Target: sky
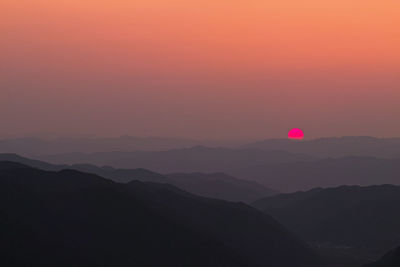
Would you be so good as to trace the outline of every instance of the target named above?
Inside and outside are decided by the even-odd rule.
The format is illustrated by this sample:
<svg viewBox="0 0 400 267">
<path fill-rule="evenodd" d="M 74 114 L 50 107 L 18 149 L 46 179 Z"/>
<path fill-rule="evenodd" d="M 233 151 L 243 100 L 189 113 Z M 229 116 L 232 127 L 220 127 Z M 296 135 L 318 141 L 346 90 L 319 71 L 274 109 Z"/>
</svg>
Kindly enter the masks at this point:
<svg viewBox="0 0 400 267">
<path fill-rule="evenodd" d="M 214 139 L 273 138 L 285 137 L 291 128 L 302 128 L 307 139 L 324 136 L 367 135 L 382 137 L 400 136 L 400 1 L 394 0 L 134 0 L 1 0 L 0 8 L 0 137 L 23 136 L 38 134 L 88 134 L 102 136 L 134 135 L 139 136 L 173 136 Z"/>
</svg>

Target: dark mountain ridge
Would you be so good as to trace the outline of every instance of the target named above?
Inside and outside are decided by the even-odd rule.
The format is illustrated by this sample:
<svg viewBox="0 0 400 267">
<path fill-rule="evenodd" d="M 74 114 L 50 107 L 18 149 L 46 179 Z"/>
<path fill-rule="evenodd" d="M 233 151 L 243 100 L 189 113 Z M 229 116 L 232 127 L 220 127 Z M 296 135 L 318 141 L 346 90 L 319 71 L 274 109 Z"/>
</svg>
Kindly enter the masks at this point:
<svg viewBox="0 0 400 267">
<path fill-rule="evenodd" d="M 199 197 L 185 192 L 169 185 L 146 183 L 135 181 L 128 184 L 119 184 L 92 174 L 69 170 L 54 172 L 35 169 L 8 162 L 0 162 L 0 249 L 2 266 L 180 266 L 184 267 L 199 266 L 231 267 L 236 266 L 271 266 L 275 267 L 314 266 L 319 265 L 319 260 L 307 246 L 269 216 L 246 205 Z"/>
<path fill-rule="evenodd" d="M 254 181 L 239 179 L 223 173 L 211 173 L 207 174 L 201 173 L 176 173 L 167 175 L 169 185 L 170 183 L 186 191 L 202 196 L 227 200 L 232 201 L 242 201 L 248 203 L 252 202 L 262 197 L 275 195 L 277 192 L 266 187 Z"/>
<path fill-rule="evenodd" d="M 365 265 L 365 267 L 396 267 L 400 266 L 400 247 L 390 251 L 386 254 L 380 259 L 377 262 L 370 264 Z"/>
<path fill-rule="evenodd" d="M 89 173 L 93 173 L 117 182 L 126 183 L 135 180 L 149 182 L 166 183 L 174 185 L 186 191 L 203 196 L 208 197 L 222 199 L 232 201 L 243 201 L 249 203 L 265 196 L 276 194 L 276 192 L 262 185 L 255 182 L 240 179 L 221 173 L 206 174 L 202 173 L 180 173 L 168 175 L 164 175 L 144 169 L 117 169 L 110 167 L 98 167 L 94 165 L 88 164 L 60 165 L 55 165 L 40 161 L 30 159 L 19 156 L 15 154 L 0 154 L 0 160 L 15 161 L 29 166 L 47 170 L 57 171 L 64 169 L 73 169 Z"/>
<path fill-rule="evenodd" d="M 279 195 L 262 199 L 253 203 L 253 206 L 270 214 L 304 239 L 320 246 L 337 247 L 347 248 L 348 250 L 357 249 L 364 252 L 370 258 L 375 259 L 391 248 L 400 244 L 400 216 L 398 204 L 400 200 L 400 187 L 391 185 L 378 185 L 369 187 L 351 186 L 344 186 L 324 189 L 320 188 L 304 192 L 300 192 Z"/>
</svg>

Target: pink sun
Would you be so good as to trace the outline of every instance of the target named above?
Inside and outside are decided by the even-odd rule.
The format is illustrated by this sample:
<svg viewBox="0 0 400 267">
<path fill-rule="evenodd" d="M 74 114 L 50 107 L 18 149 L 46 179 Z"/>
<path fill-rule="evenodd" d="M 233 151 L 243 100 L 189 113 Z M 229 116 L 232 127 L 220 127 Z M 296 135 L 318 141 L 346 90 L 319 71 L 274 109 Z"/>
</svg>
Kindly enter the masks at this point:
<svg viewBox="0 0 400 267">
<path fill-rule="evenodd" d="M 289 131 L 288 136 L 289 139 L 300 140 L 302 140 L 304 138 L 304 134 L 302 130 L 298 128 L 293 128 L 293 129 Z"/>
</svg>

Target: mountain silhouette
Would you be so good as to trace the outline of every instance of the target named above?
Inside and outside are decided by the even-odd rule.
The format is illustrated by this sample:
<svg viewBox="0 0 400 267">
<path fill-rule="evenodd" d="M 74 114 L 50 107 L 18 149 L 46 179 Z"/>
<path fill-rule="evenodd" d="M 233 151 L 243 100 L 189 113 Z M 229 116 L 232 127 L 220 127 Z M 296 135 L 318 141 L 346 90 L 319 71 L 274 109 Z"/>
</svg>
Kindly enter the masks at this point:
<svg viewBox="0 0 400 267">
<path fill-rule="evenodd" d="M 331 137 L 308 140 L 270 139 L 244 144 L 237 141 L 227 141 L 197 140 L 183 138 L 122 136 L 113 138 L 101 137 L 52 138 L 50 139 L 43 139 L 31 137 L 24 138 L 4 139 L 0 140 L 0 152 L 5 153 L 16 153 L 28 156 L 44 155 L 72 153 L 76 152 L 85 153 L 106 152 L 159 151 L 189 149 L 197 146 L 220 147 L 226 147 L 237 148 L 237 150 L 250 149 L 258 149 L 270 151 L 285 151 L 297 154 L 306 154 L 319 158 L 334 157 L 357 156 L 366 156 L 390 158 L 400 158 L 400 138 L 378 138 L 366 136 L 355 136 Z M 117 166 L 120 167 L 130 168 L 133 166 Z"/>
<path fill-rule="evenodd" d="M 310 248 L 268 215 L 246 205 L 196 196 L 169 185 L 134 181 L 127 184 L 119 184 L 95 175 L 72 170 L 52 171 L 45 171 L 10 162 L 0 162 L 0 244 L 1 250 L 0 265 L 5 266 L 180 266 L 184 267 L 199 266 L 229 267 L 234 266 L 291 266 L 318 266 L 319 259 Z"/>
<path fill-rule="evenodd" d="M 252 180 L 280 192 L 293 192 L 301 190 L 309 190 L 316 187 L 333 187 L 343 185 L 358 185 L 365 186 L 377 184 L 391 184 L 400 185 L 400 158 L 380 158 L 368 156 L 346 156 L 334 158 L 318 158 L 304 154 L 281 151 L 270 151 L 251 148 L 247 149 L 233 149 L 196 147 L 189 149 L 184 149 L 156 152 L 112 152 L 84 154 L 78 153 L 39 157 L 49 162 L 66 164 L 87 163 L 104 166 L 105 165 L 120 168 L 134 169 L 138 167 L 161 173 L 183 173 L 204 172 L 209 173 L 222 172 L 234 177 L 244 180 Z M 348 138 L 357 143 L 358 138 Z M 284 142 L 296 142 L 291 139 Z M 387 143 L 389 139 L 384 139 Z"/>
<path fill-rule="evenodd" d="M 316 158 L 302 154 L 296 154 L 283 151 L 265 151 L 258 149 L 242 149 L 214 148 L 198 146 L 193 148 L 153 152 L 145 151 L 123 152 L 76 153 L 42 156 L 34 157 L 45 161 L 57 164 L 65 164 L 88 163 L 103 166 L 112 166 L 116 168 L 126 168 L 130 169 L 139 167 L 162 173 L 191 172 L 224 172 L 227 170 L 231 170 L 233 166 L 238 167 L 243 167 L 257 165 L 288 162 L 309 161 Z"/>
<path fill-rule="evenodd" d="M 321 158 L 332 157 L 363 156 L 381 157 L 388 158 L 400 158 L 400 138 L 377 138 L 366 136 L 346 136 L 342 137 L 337 137 L 321 138 L 310 140 L 301 140 L 303 141 L 284 139 L 269 139 L 248 144 L 243 146 L 243 148 L 252 148 L 268 150 L 281 150 L 296 153 L 301 153 L 310 155 Z"/>
<path fill-rule="evenodd" d="M 277 192 L 255 182 L 236 178 L 223 173 L 212 173 L 208 174 L 200 173 L 176 173 L 167 175 L 170 184 L 172 184 L 186 191 L 202 196 L 221 199 L 232 201 L 242 201 L 248 203 L 252 202 L 263 196 L 271 196 L 277 194 Z"/>
<path fill-rule="evenodd" d="M 239 179 L 223 173 L 213 173 L 209 174 L 201 173 L 179 173 L 164 175 L 144 169 L 118 169 L 110 167 L 98 167 L 94 165 L 86 164 L 74 164 L 69 167 L 78 170 L 97 174 L 103 177 L 111 179 L 115 181 L 124 183 L 136 180 L 147 182 L 165 183 L 173 185 L 188 192 L 202 196 L 232 201 L 241 201 L 249 203 L 261 197 L 276 194 L 276 192 L 256 182 Z"/>
<path fill-rule="evenodd" d="M 368 264 L 364 266 L 367 267 L 396 267 L 400 266 L 400 247 L 396 248 L 398 249 L 392 250 L 386 254 L 380 259 L 376 262 L 372 264 Z"/>
<path fill-rule="evenodd" d="M 262 197 L 276 194 L 276 192 L 256 182 L 239 179 L 222 173 L 214 173 L 210 174 L 198 173 L 180 173 L 164 175 L 144 169 L 118 169 L 110 167 L 98 167 L 94 165 L 88 164 L 60 165 L 54 165 L 41 161 L 29 159 L 15 154 L 0 154 L 0 160 L 18 162 L 29 166 L 46 170 L 57 171 L 64 169 L 73 169 L 85 172 L 93 173 L 117 182 L 126 183 L 135 180 L 150 182 L 165 183 L 174 185 L 188 192 L 202 196 L 232 201 L 241 201 L 249 203 Z"/>
<path fill-rule="evenodd" d="M 27 165 L 27 166 L 45 170 L 52 170 L 56 171 L 57 170 L 67 169 L 71 166 L 65 165 L 57 165 L 48 163 L 43 161 L 27 158 L 14 153 L 0 153 L 0 161 L 7 162 L 12 163 L 10 162 L 17 163 L 18 163 L 22 165 Z"/>
<path fill-rule="evenodd" d="M 229 141 L 197 140 L 185 138 L 157 137 L 137 137 L 125 135 L 118 137 L 77 137 L 49 138 L 45 139 L 33 137 L 5 139 L 0 140 L 0 152 L 5 153 L 16 153 L 28 156 L 54 154 L 78 152 L 87 153 L 110 151 L 156 151 L 176 149 L 188 148 L 200 145 L 211 146 L 230 146 L 237 145 L 238 141 Z"/>
<path fill-rule="evenodd" d="M 400 243 L 400 215 L 398 205 L 400 201 L 400 187 L 391 185 L 381 185 L 368 187 L 352 186 L 345 186 L 324 189 L 319 188 L 304 192 L 286 194 L 265 198 L 254 202 L 253 206 L 270 214 L 290 229 L 306 240 L 322 247 L 340 247 L 349 250 L 358 250 L 369 258 L 376 258 Z"/>
<path fill-rule="evenodd" d="M 380 184 L 391 184 L 400 185 L 400 159 L 387 159 L 368 157 L 343 157 L 341 158 L 330 158 L 307 162 L 293 162 L 276 164 L 256 165 L 244 167 L 234 167 L 229 173 L 240 178 L 244 177 L 253 180 L 282 192 L 293 192 L 303 190 L 309 190 L 316 187 L 334 187 L 342 185 L 360 185 L 364 186 Z"/>
</svg>

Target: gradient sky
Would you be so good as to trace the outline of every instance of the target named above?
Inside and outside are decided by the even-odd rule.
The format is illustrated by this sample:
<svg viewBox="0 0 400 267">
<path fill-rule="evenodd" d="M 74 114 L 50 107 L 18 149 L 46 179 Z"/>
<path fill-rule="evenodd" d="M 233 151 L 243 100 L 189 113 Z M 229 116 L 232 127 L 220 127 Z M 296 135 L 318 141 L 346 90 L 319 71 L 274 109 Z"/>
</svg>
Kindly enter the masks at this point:
<svg viewBox="0 0 400 267">
<path fill-rule="evenodd" d="M 117 135 L 126 134 L 142 136 L 180 136 L 200 138 L 249 138 L 286 137 L 289 129 L 299 127 L 305 131 L 306 138 L 348 135 L 400 136 L 400 0 L 392 0 L 154 0 L 1 0 L 0 5 L 0 136 L 27 135 L 35 133 Z"/>
</svg>

